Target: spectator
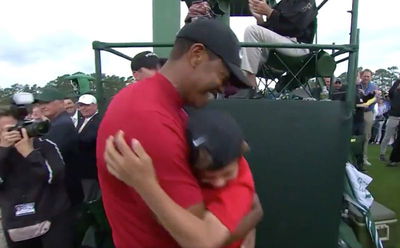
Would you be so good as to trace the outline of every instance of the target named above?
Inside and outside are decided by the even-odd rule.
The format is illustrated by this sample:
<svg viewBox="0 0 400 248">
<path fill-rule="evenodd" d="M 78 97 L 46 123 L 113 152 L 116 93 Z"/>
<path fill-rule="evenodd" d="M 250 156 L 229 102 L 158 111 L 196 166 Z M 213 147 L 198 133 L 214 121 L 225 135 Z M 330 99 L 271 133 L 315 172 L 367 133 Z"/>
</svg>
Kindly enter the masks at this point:
<svg viewBox="0 0 400 248">
<path fill-rule="evenodd" d="M 376 132 L 373 143 L 377 144 L 381 144 L 380 143 L 382 136 L 382 128 L 385 121 L 385 115 L 389 110 L 388 105 L 387 105 L 382 97 L 377 98 L 377 102 L 374 107 L 373 111 L 374 115 L 374 125 L 372 126 L 376 127 Z"/>
<path fill-rule="evenodd" d="M 52 248 L 56 247 L 63 248 L 73 248 L 72 222 L 67 210 L 70 203 L 66 191 L 64 181 L 64 163 L 56 145 L 45 139 L 28 137 L 26 130 L 16 131 L 9 131 L 9 128 L 17 124 L 17 119 L 8 111 L 0 111 L 0 203 L 2 215 L 2 223 L 9 248 L 17 247 L 22 248 Z"/>
<path fill-rule="evenodd" d="M 333 100 L 345 101 L 346 99 L 346 88 L 338 78 L 334 83 L 333 86 L 331 97 L 332 101 Z"/>
<path fill-rule="evenodd" d="M 75 103 L 72 98 L 66 98 L 68 99 L 64 99 L 64 106 L 66 111 L 70 116 L 75 127 L 77 127 L 79 119 L 83 118 L 82 117 L 79 112 Z"/>
<path fill-rule="evenodd" d="M 33 121 L 42 121 L 47 119 L 43 114 L 41 110 L 39 105 L 38 104 L 34 104 L 32 108 L 32 112 L 30 116 Z"/>
<path fill-rule="evenodd" d="M 249 0 L 249 7 L 258 24 L 252 25 L 246 28 L 243 41 L 248 42 L 277 43 L 286 43 L 290 44 L 303 43 L 312 43 L 315 30 L 315 22 L 317 11 L 314 0 L 301 0 L 297 1 L 287 0 L 282 0 L 274 7 L 269 6 L 264 0 Z M 250 86 L 254 88 L 257 86 L 256 81 L 256 77 L 260 64 L 266 61 L 269 53 L 269 49 L 252 47 L 246 47 L 242 49 L 242 68 L 247 74 Z M 287 48 L 277 48 L 276 50 L 285 55 L 296 57 L 305 55 L 309 53 L 309 49 Z M 264 21 L 263 16 L 267 16 L 267 22 Z"/>
<path fill-rule="evenodd" d="M 97 144 L 97 160 L 99 180 L 106 213 L 111 226 L 115 245 L 120 248 L 141 247 L 179 247 L 167 231 L 157 222 L 150 210 L 134 190 L 111 175 L 106 169 L 103 156 L 106 139 L 120 129 L 124 131 L 127 139 L 138 138 L 151 156 L 161 185 L 164 189 L 177 204 L 187 209 L 187 214 L 193 214 L 202 218 L 205 211 L 201 191 L 188 163 L 189 150 L 186 143 L 185 126 L 187 116 L 182 107 L 186 104 L 198 107 L 205 105 L 208 100 L 208 94 L 223 90 L 224 86 L 228 81 L 239 84 L 247 81 L 240 69 L 239 43 L 232 30 L 224 24 L 215 20 L 199 20 L 184 26 L 178 33 L 170 56 L 166 64 L 161 68 L 160 72 L 151 77 L 122 89 L 112 100 L 99 128 Z M 210 234 L 206 241 L 218 243 L 222 238 L 220 233 L 228 233 L 226 228 L 215 218 L 211 218 L 211 228 L 216 232 Z"/>
<path fill-rule="evenodd" d="M 139 53 L 134 56 L 131 62 L 131 69 L 136 82 L 152 76 L 161 68 L 161 64 L 160 59 L 155 53 L 149 51 L 145 51 L 140 53 Z"/>
<path fill-rule="evenodd" d="M 369 100 L 374 98 L 375 94 L 378 89 L 375 83 L 371 82 L 372 76 L 372 71 L 368 69 L 364 69 L 360 74 L 361 78 L 361 82 L 358 84 L 356 86 L 365 104 Z M 364 155 L 363 157 L 365 165 L 369 166 L 372 164 L 368 160 L 368 147 L 369 141 L 371 137 L 372 127 L 374 119 L 373 118 L 373 111 L 374 105 L 373 103 L 365 107 L 364 114 L 364 129 L 365 127 L 364 133 L 365 137 L 364 144 Z"/>
<path fill-rule="evenodd" d="M 323 77 L 324 84 L 327 88 L 329 91 L 331 88 L 331 77 Z"/>
<path fill-rule="evenodd" d="M 238 125 L 233 118 L 222 112 L 215 110 L 201 110 L 190 113 L 187 129 L 188 141 L 191 152 L 190 160 L 196 175 L 202 186 L 202 193 L 205 200 L 206 207 L 210 212 L 205 214 L 215 214 L 232 233 L 231 239 L 242 238 L 250 231 L 261 217 L 261 206 L 256 207 L 251 211 L 254 195 L 254 183 L 248 166 L 243 154 L 248 148 Z M 180 213 L 183 209 L 179 207 L 167 207 L 171 204 L 176 206 L 171 199 L 164 199 L 161 205 L 166 207 L 158 208 L 150 204 L 151 208 L 157 216 L 162 216 L 161 223 L 176 222 L 172 225 L 164 225 L 182 247 L 188 247 L 192 244 L 204 243 L 204 237 L 201 225 L 189 224 L 196 221 L 196 217 L 192 216 L 188 217 Z M 159 187 L 154 174 L 149 178 L 147 174 L 142 174 L 134 168 L 140 164 L 133 161 L 125 160 L 121 157 L 113 146 L 112 138 L 107 143 L 106 158 L 110 171 L 120 179 L 137 190 L 145 200 L 151 197 L 159 198 L 160 194 L 145 194 L 144 191 L 150 190 L 151 187 Z M 114 141 L 119 146 L 127 149 L 120 149 L 124 157 L 128 157 L 125 152 L 131 157 L 133 153 L 120 134 Z M 228 247 L 242 247 L 240 242 Z M 164 212 L 167 208 L 174 209 L 174 214 L 170 211 Z M 140 184 L 141 180 L 150 183 L 146 185 Z M 185 225 L 192 225 L 193 228 L 184 228 Z M 142 166 L 153 167 L 150 163 Z M 183 232 L 178 232 L 178 228 L 182 228 Z M 120 168 L 125 168 L 119 173 Z M 237 202 L 238 197 L 241 201 Z M 155 184 L 151 184 L 152 180 Z M 153 201 L 145 201 L 148 203 Z"/>
<path fill-rule="evenodd" d="M 389 158 L 389 162 L 387 164 L 388 167 L 396 167 L 399 165 L 400 159 L 400 130 L 398 127 L 397 132 L 397 136 L 393 144 L 393 148 L 392 150 Z"/>
<path fill-rule="evenodd" d="M 50 88 L 45 88 L 36 98 L 40 105 L 43 113 L 51 122 L 51 126 L 49 132 L 43 137 L 55 143 L 59 149 L 64 160 L 66 169 L 66 177 L 65 175 L 67 191 L 73 206 L 78 208 L 82 201 L 83 195 L 80 179 L 80 169 L 77 164 L 78 146 L 78 134 L 69 115 L 65 110 L 64 103 L 65 95 L 56 89 Z"/>
<path fill-rule="evenodd" d="M 385 134 L 380 147 L 380 160 L 382 161 L 386 161 L 386 160 L 385 156 L 387 147 L 389 142 L 394 136 L 399 125 L 400 119 L 400 81 L 399 79 L 394 82 L 394 83 L 390 89 L 389 92 L 390 105 L 390 109 L 388 113 L 389 117 L 386 123 Z"/>
<path fill-rule="evenodd" d="M 364 133 L 365 129 L 364 116 L 364 112 L 365 106 L 362 98 L 360 93 L 357 90 L 355 93 L 355 111 L 353 116 L 353 120 L 352 135 L 355 136 L 359 136 L 355 138 L 360 140 L 363 141 L 365 136 Z M 357 149 L 354 150 L 355 154 L 354 154 L 356 166 L 359 171 L 366 171 L 364 167 L 364 160 L 363 155 L 364 153 L 363 148 L 364 150 L 364 145 L 357 141 L 356 146 L 357 144 Z"/>
<path fill-rule="evenodd" d="M 84 201 L 87 202 L 98 199 L 100 196 L 100 189 L 98 183 L 96 161 L 96 145 L 97 133 L 101 118 L 98 112 L 97 100 L 93 95 L 87 94 L 83 94 L 79 99 L 77 103 L 80 112 L 83 118 L 79 123 L 77 128 L 79 135 L 79 148 L 78 165 L 82 172 L 82 186 L 84 194 Z"/>
</svg>

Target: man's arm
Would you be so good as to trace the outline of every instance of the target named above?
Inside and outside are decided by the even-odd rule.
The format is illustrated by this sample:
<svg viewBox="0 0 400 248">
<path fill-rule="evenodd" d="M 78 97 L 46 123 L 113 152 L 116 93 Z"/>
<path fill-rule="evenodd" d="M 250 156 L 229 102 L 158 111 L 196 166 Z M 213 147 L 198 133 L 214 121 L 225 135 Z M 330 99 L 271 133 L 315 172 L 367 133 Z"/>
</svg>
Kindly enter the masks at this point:
<svg viewBox="0 0 400 248">
<path fill-rule="evenodd" d="M 260 25 L 271 30 L 281 35 L 285 35 L 292 36 L 295 34 L 299 34 L 303 33 L 306 28 L 314 21 L 317 14 L 317 11 L 314 0 L 305 1 L 291 1 L 283 0 L 277 5 L 273 9 L 269 7 L 268 11 L 264 10 L 266 15 L 268 16 L 267 22 Z M 258 1 L 260 5 L 268 5 L 259 0 L 253 0 Z"/>
<path fill-rule="evenodd" d="M 161 187 L 157 180 L 154 167 L 151 159 L 144 150 L 142 146 L 136 140 L 133 144 L 134 151 L 127 145 L 120 131 L 115 138 L 109 138 L 106 143 L 105 159 L 109 172 L 136 190 L 156 216 L 158 220 L 177 242 L 183 247 L 193 248 L 196 247 L 202 248 L 215 247 L 221 247 L 228 239 L 230 234 L 228 229 L 210 212 L 205 212 L 204 218 L 200 218 L 176 203 L 171 198 Z M 196 212 L 201 216 L 201 211 Z"/>
</svg>

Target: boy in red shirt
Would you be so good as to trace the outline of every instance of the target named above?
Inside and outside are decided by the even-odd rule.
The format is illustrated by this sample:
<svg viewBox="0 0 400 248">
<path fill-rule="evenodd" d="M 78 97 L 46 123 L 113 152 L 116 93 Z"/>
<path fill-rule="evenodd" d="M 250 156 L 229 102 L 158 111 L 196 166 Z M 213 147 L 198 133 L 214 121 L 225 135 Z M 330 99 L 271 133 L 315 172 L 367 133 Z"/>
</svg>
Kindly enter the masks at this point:
<svg viewBox="0 0 400 248">
<path fill-rule="evenodd" d="M 202 192 L 207 210 L 214 216 L 228 229 L 230 234 L 225 241 L 225 245 L 230 244 L 229 247 L 254 247 L 254 231 L 250 232 L 262 217 L 262 209 L 254 190 L 254 183 L 251 172 L 243 153 L 248 150 L 248 146 L 238 125 L 232 117 L 220 111 L 206 109 L 194 111 L 190 116 L 187 127 L 187 136 L 190 148 L 190 159 L 195 173 L 202 186 Z M 157 210 L 157 205 L 151 198 L 161 196 L 141 189 L 143 185 L 138 185 L 136 178 L 148 177 L 134 167 L 141 164 L 130 163 L 128 167 L 124 167 L 128 163 L 122 163 L 118 158 L 111 139 L 107 140 L 106 153 L 106 162 L 111 173 L 129 185 L 134 187 L 157 216 L 159 221 L 182 247 L 191 247 L 207 237 L 199 235 L 198 228 L 186 228 L 179 223 L 191 218 L 182 212 L 178 205 L 172 203 L 175 209 L 168 213 L 165 219 L 163 211 L 169 208 Z M 123 155 L 128 148 L 120 132 L 113 141 Z M 161 199 L 163 205 L 173 200 Z M 240 241 L 247 235 L 246 242 Z M 146 167 L 154 167 L 149 162 Z M 149 189 L 149 185 L 144 185 Z"/>
</svg>

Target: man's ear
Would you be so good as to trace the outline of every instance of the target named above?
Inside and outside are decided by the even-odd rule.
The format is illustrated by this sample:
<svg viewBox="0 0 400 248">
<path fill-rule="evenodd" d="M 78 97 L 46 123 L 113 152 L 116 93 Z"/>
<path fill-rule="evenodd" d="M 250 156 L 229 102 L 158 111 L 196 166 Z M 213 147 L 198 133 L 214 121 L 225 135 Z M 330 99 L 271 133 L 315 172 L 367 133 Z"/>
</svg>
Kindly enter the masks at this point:
<svg viewBox="0 0 400 248">
<path fill-rule="evenodd" d="M 250 151 L 250 147 L 247 142 L 243 140 L 241 147 L 242 154 L 246 153 L 246 152 Z"/>
<path fill-rule="evenodd" d="M 208 151 L 204 148 L 199 148 L 198 153 L 197 161 L 194 162 L 194 167 L 199 170 L 203 170 L 209 168 L 213 162 L 213 160 L 211 156 Z"/>
<path fill-rule="evenodd" d="M 190 48 L 187 54 L 188 54 L 189 61 L 192 68 L 196 68 L 197 66 L 203 62 L 207 55 L 207 50 L 206 48 L 203 44 L 199 43 L 194 43 Z"/>
</svg>

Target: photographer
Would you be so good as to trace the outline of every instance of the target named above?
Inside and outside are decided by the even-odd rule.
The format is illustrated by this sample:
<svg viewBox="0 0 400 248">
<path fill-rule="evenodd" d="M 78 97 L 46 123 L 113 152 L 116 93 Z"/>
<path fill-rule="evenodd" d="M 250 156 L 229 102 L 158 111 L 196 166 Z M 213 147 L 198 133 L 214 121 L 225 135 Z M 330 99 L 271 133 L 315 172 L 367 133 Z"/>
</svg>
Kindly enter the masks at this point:
<svg viewBox="0 0 400 248">
<path fill-rule="evenodd" d="M 47 248 L 68 248 L 72 247 L 72 227 L 71 219 L 67 211 L 70 204 L 64 185 L 64 162 L 55 144 L 45 139 L 34 137 L 29 137 L 26 128 L 20 128 L 14 129 L 19 120 L 10 110 L 0 111 L 0 205 L 2 213 L 2 223 L 9 248 L 21 247 L 32 248 L 40 247 Z"/>
</svg>

